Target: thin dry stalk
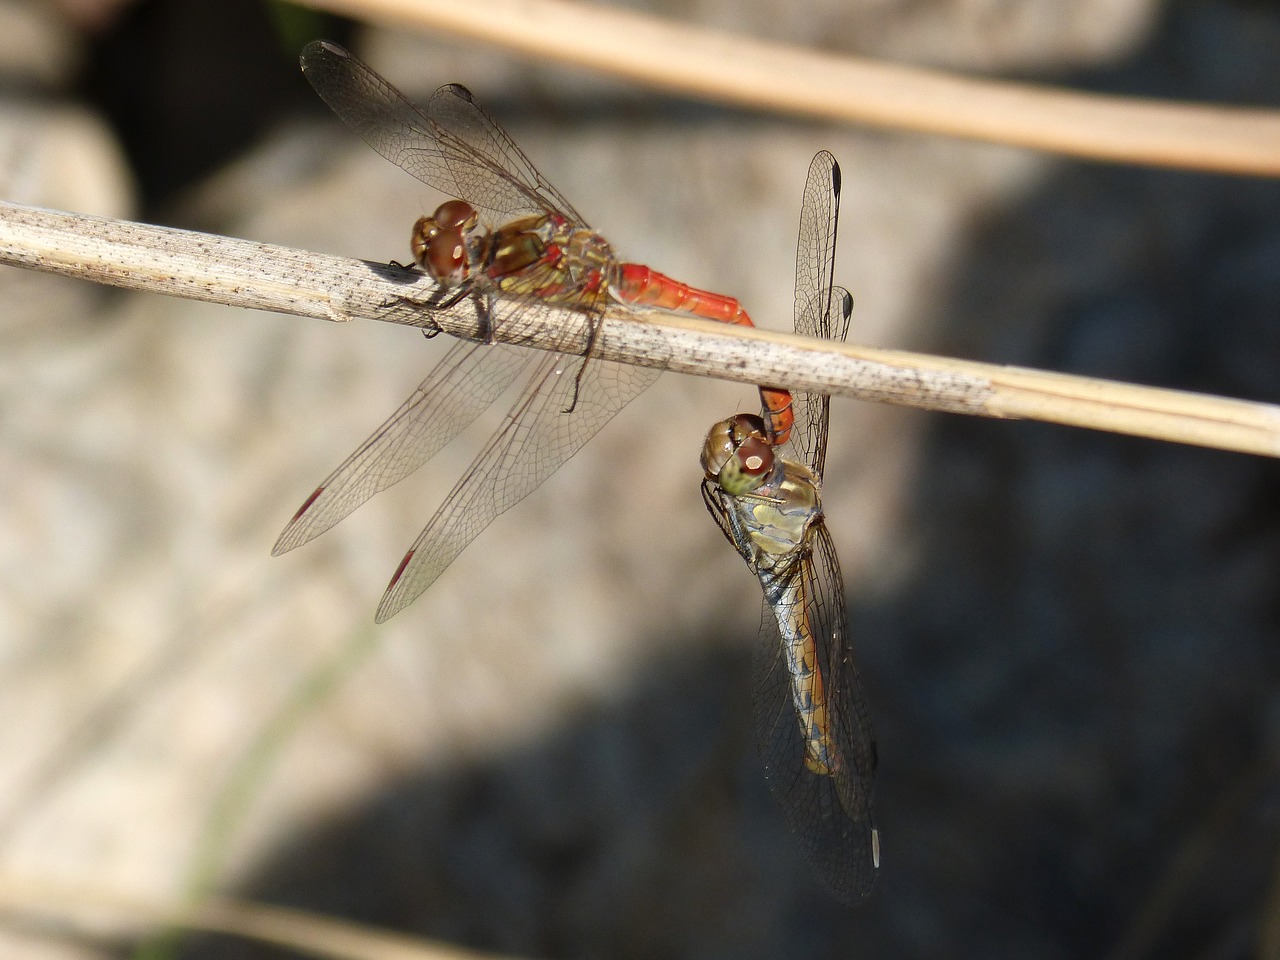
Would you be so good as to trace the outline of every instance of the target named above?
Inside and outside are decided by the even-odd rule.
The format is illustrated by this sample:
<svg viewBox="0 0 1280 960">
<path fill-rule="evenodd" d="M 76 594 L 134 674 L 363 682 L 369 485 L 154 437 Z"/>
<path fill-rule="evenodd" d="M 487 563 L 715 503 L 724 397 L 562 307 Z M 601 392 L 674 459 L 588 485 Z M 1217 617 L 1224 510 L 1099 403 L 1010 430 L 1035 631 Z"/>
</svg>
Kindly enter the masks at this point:
<svg viewBox="0 0 1280 960">
<path fill-rule="evenodd" d="M 552 0 L 304 0 L 311 5 L 354 17 L 462 36 L 538 58 L 579 65 L 670 92 L 788 114 L 941 134 L 1113 162 L 1267 176 L 1280 176 L 1280 111 L 1076 93 L 1044 86 L 974 78 L 854 57 L 841 56 L 720 32 L 611 6 Z"/>
<path fill-rule="evenodd" d="M 246 902 L 213 898 L 190 904 L 128 896 L 100 888 L 43 882 L 31 877 L 0 876 L 0 912 L 22 918 L 30 925 L 46 924 L 65 934 L 70 931 L 91 941 L 96 935 L 115 943 L 120 936 L 141 936 L 160 927 L 228 934 L 286 947 L 302 955 L 333 960 L 507 960 L 511 959 L 304 912 Z"/>
<path fill-rule="evenodd" d="M 603 359 L 752 384 L 761 383 L 940 411 L 1007 419 L 1031 419 L 1241 452 L 1280 457 L 1280 406 L 1020 368 L 844 344 L 648 311 L 629 317 L 609 317 L 596 338 L 596 354 Z M 462 337 L 477 336 L 475 311 L 465 302 L 448 310 L 427 310 L 420 304 L 432 289 L 423 277 L 401 268 L 207 234 L 0 202 L 0 262 L 122 287 L 334 321 L 360 318 L 403 323 Z M 495 339 L 576 355 L 586 350 L 587 330 L 583 314 L 567 310 L 539 312 L 533 321 L 507 322 L 497 313 Z"/>
</svg>

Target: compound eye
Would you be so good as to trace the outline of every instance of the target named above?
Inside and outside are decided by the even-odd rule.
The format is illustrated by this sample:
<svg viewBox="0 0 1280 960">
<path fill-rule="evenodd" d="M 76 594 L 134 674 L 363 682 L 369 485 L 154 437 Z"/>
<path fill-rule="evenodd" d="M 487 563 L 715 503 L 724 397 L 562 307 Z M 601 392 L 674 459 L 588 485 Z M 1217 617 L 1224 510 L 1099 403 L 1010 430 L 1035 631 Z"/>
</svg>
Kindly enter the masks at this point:
<svg viewBox="0 0 1280 960">
<path fill-rule="evenodd" d="M 737 444 L 734 435 L 734 420 L 719 421 L 711 428 L 705 440 L 701 456 L 701 464 L 707 477 L 712 479 L 716 478 L 725 464 L 734 454 Z"/>
<path fill-rule="evenodd" d="M 768 436 L 766 424 L 760 416 L 753 414 L 739 413 L 725 422 L 731 425 L 733 436 L 741 441 L 749 437 L 757 437 L 762 439 Z"/>
<path fill-rule="evenodd" d="M 439 232 L 439 228 L 436 222 L 432 217 L 422 216 L 414 224 L 410 239 L 411 250 L 415 261 L 426 269 L 427 251 L 432 240 Z"/>
<path fill-rule="evenodd" d="M 737 447 L 721 469 L 716 479 L 721 488 L 730 495 L 739 496 L 752 492 L 764 484 L 773 471 L 775 462 L 774 451 L 767 441 L 755 436 L 746 439 Z"/>
<path fill-rule="evenodd" d="M 421 265 L 436 279 L 447 282 L 460 282 L 466 278 L 468 271 L 465 241 L 462 232 L 454 228 L 451 230 L 438 230 L 425 239 L 421 253 L 415 248 L 415 255 Z"/>
<path fill-rule="evenodd" d="M 462 231 L 474 227 L 478 221 L 477 211 L 466 201 L 456 199 L 447 201 L 438 207 L 431 218 L 441 230 L 457 230 Z"/>
<path fill-rule="evenodd" d="M 704 443 L 701 459 L 702 466 L 707 477 L 715 479 L 727 463 L 736 456 L 743 443 L 753 438 L 767 442 L 767 430 L 761 417 L 749 414 L 738 414 L 714 425 L 709 432 Z"/>
<path fill-rule="evenodd" d="M 744 475 L 756 477 L 762 477 L 772 468 L 774 461 L 773 449 L 765 442 L 757 438 L 751 438 L 744 441 L 736 450 L 732 460 Z"/>
</svg>

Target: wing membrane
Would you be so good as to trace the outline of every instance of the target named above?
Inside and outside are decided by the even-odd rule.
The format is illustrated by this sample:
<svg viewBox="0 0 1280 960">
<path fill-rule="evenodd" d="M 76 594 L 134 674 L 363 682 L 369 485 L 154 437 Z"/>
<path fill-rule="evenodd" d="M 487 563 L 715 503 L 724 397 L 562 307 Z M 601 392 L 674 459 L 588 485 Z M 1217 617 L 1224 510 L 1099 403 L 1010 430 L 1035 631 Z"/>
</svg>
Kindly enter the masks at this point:
<svg viewBox="0 0 1280 960">
<path fill-rule="evenodd" d="M 413 473 L 482 413 L 512 382 L 534 355 L 517 347 L 458 341 L 399 409 L 327 477 L 284 529 L 271 551 L 276 557 L 314 538 L 345 518 L 368 499 Z"/>
<path fill-rule="evenodd" d="M 583 367 L 584 359 L 560 354 L 549 354 L 538 363 L 526 389 L 506 417 L 502 429 L 488 442 L 414 543 L 378 607 L 377 622 L 388 619 L 423 593 L 461 552 L 495 518 L 526 497 L 598 432 L 615 414 L 650 385 L 661 372 L 653 369 L 592 360 Z"/>
<path fill-rule="evenodd" d="M 439 87 L 423 111 L 374 71 L 339 45 L 317 40 L 304 48 L 300 58 L 304 75 L 329 107 L 376 151 L 423 182 L 452 197 L 464 199 L 489 216 L 495 226 L 526 215 L 557 211 L 580 225 L 585 223 L 569 203 L 539 172 L 501 126 L 477 104 L 471 92 L 457 83 Z"/>
</svg>

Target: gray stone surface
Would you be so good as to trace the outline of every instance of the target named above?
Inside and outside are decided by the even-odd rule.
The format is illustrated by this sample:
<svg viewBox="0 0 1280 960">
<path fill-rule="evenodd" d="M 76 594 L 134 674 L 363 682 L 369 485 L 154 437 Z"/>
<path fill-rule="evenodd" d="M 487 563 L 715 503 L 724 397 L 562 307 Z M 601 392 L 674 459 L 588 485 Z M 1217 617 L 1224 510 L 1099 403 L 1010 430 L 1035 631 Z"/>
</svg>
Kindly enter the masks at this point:
<svg viewBox="0 0 1280 960">
<path fill-rule="evenodd" d="M 311 488 L 405 398 L 446 346 L 389 324 L 339 326 L 128 294 L 0 271 L 0 872 L 55 879 L 163 897 L 210 868 L 220 888 L 488 949 L 541 957 L 1235 956 L 1259 952 L 1276 854 L 1277 472 L 1272 462 L 1037 425 L 985 422 L 837 401 L 825 501 L 847 579 L 860 660 L 879 732 L 883 879 L 872 901 L 853 914 L 825 899 L 798 858 L 765 789 L 751 743 L 747 660 L 756 630 L 759 590 L 702 510 L 696 452 L 711 421 L 756 402 L 749 388 L 666 375 L 538 492 L 491 527 L 416 605 L 377 629 L 371 615 L 390 572 L 495 419 L 309 546 L 272 560 L 273 539 Z M 489 101 L 539 166 L 628 257 L 741 299 L 762 326 L 789 328 L 795 222 L 808 157 L 830 148 L 846 173 L 838 278 L 855 293 L 854 340 L 1276 401 L 1280 319 L 1280 188 L 1251 180 L 1111 168 L 932 138 L 864 132 L 657 101 L 583 78 L 373 33 L 359 46 L 408 92 L 462 79 Z M 976 2 L 797 4 L 786 18 L 719 2 L 680 8 L 688 18 L 851 52 L 1052 76 L 1073 86 L 1275 104 L 1280 20 L 1265 6 Z M 198 189 L 171 221 L 376 260 L 406 259 L 407 225 L 437 198 L 326 118 L 288 125 Z M 206 940 L 191 956 L 268 957 L 242 944 Z M 47 956 L 103 956 L 87 946 L 55 944 Z M 30 937 L 16 932 L 0 948 L 26 957 Z"/>
</svg>

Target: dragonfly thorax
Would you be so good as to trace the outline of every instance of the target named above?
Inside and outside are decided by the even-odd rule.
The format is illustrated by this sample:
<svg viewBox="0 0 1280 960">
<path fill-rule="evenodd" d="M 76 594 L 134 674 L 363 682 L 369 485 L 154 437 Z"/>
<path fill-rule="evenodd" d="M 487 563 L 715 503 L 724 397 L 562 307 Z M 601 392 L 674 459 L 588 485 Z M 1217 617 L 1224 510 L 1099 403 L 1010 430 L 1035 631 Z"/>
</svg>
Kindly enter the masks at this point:
<svg viewBox="0 0 1280 960">
<path fill-rule="evenodd" d="M 550 300 L 576 307 L 592 307 L 610 291 L 617 269 L 612 249 L 601 236 L 554 213 L 522 217 L 491 230 L 481 225 L 476 210 L 463 200 L 451 200 L 441 205 L 431 216 L 418 219 L 410 241 L 415 259 L 422 269 L 445 286 L 455 287 L 474 282 L 491 284 L 504 293 Z"/>
<path fill-rule="evenodd" d="M 763 569 L 785 569 L 794 563 L 807 542 L 809 528 L 823 517 L 818 481 L 810 470 L 801 464 L 779 458 L 769 481 L 752 492 L 732 499 L 740 524 L 751 544 L 752 561 L 758 574 Z"/>
</svg>

